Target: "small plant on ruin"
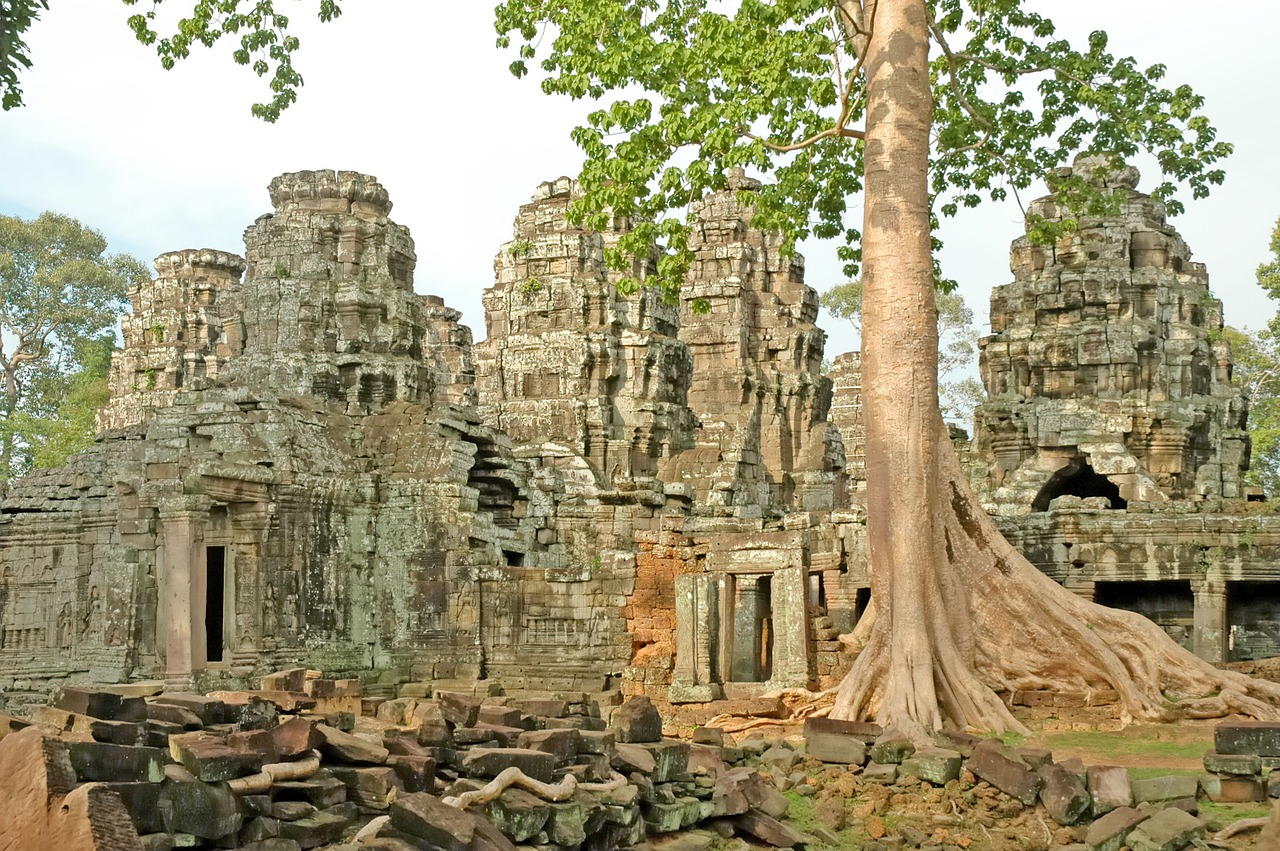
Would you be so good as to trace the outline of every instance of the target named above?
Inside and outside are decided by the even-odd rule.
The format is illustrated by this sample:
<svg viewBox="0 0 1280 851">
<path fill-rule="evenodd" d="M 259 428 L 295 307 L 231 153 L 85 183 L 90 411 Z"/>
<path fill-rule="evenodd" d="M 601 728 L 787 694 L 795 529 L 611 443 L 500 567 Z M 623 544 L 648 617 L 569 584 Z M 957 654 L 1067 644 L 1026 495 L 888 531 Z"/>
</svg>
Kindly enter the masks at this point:
<svg viewBox="0 0 1280 851">
<path fill-rule="evenodd" d="M 150 327 L 149 330 L 156 344 L 163 343 L 165 338 L 165 330 L 163 325 L 158 323 Z"/>
<path fill-rule="evenodd" d="M 530 296 L 543 290 L 545 285 L 539 277 L 530 277 L 517 285 L 517 290 L 522 294 L 526 296 Z"/>
<path fill-rule="evenodd" d="M 147 368 L 144 372 L 146 379 L 146 389 L 150 390 L 154 390 L 157 385 L 157 371 L 153 368 Z"/>
<path fill-rule="evenodd" d="M 509 256 L 516 258 L 526 256 L 532 251 L 533 243 L 528 240 L 521 240 L 512 244 L 508 251 Z"/>
<path fill-rule="evenodd" d="M 274 270 L 276 277 L 282 279 L 289 277 L 289 271 L 287 267 L 283 262 L 277 261 Z"/>
</svg>

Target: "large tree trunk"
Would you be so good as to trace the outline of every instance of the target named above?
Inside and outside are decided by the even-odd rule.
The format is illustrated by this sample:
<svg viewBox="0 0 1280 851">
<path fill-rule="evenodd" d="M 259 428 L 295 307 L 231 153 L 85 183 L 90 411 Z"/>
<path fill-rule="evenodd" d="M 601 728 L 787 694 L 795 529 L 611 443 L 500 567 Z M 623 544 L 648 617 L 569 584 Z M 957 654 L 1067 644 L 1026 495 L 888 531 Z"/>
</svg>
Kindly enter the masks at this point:
<svg viewBox="0 0 1280 851">
<path fill-rule="evenodd" d="M 999 731 L 1024 729 L 995 692 L 1021 688 L 1116 689 L 1129 718 L 1165 721 L 1181 713 L 1207 715 L 1236 711 L 1275 718 L 1280 686 L 1216 669 L 1179 647 L 1158 626 L 1140 615 L 1101 607 L 1077 597 L 1037 570 L 1007 543 L 971 493 L 942 421 L 937 392 L 938 341 L 927 182 L 932 100 L 928 70 L 928 33 L 923 0 L 881 0 L 875 10 L 867 60 L 867 114 L 863 246 L 863 397 L 866 444 L 868 538 L 876 619 L 865 646 L 841 687 L 831 714 L 839 718 L 874 718 L 919 740 L 945 725 Z M 1175 709 L 1161 692 L 1188 700 Z"/>
</svg>

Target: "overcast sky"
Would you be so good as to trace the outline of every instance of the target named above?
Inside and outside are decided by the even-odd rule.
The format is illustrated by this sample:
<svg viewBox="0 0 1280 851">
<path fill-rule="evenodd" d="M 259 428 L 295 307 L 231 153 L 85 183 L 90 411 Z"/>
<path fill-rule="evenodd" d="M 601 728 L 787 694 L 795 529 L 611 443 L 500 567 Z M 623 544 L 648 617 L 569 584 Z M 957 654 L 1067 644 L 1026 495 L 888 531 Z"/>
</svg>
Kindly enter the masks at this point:
<svg viewBox="0 0 1280 851">
<path fill-rule="evenodd" d="M 493 48 L 492 0 L 346 0 L 343 18 L 327 26 L 309 24 L 315 0 L 300 0 L 293 18 L 304 44 L 296 64 L 307 81 L 298 101 L 275 126 L 251 118 L 248 107 L 265 93 L 262 82 L 230 61 L 230 44 L 197 55 L 167 74 L 125 26 L 129 10 L 117 0 L 56 0 L 29 34 L 34 68 L 24 76 L 27 107 L 0 114 L 0 213 L 30 217 L 48 208 L 68 214 L 105 233 L 113 248 L 147 259 L 177 248 L 210 247 L 243 252 L 242 230 L 270 208 L 265 186 L 276 173 L 326 167 L 375 174 L 391 193 L 394 219 L 410 228 L 418 245 L 417 288 L 460 308 L 479 339 L 484 336 L 480 292 L 492 284 L 492 258 L 509 235 L 516 209 L 541 181 L 576 172 L 580 159 L 567 134 L 590 106 L 543 96 L 535 83 L 510 78 L 505 57 Z M 1096 28 L 1109 31 L 1113 52 L 1135 56 L 1140 64 L 1167 63 L 1170 83 L 1188 82 L 1207 98 L 1207 112 L 1237 153 L 1227 162 L 1227 184 L 1175 221 L 1197 259 L 1208 264 L 1214 292 L 1225 301 L 1228 323 L 1258 326 L 1273 310 L 1254 284 L 1254 268 L 1264 260 L 1270 230 L 1280 213 L 1280 112 L 1276 108 L 1275 32 L 1280 31 L 1280 5 L 1271 0 L 1231 0 L 1215 10 L 1190 0 L 1074 0 L 1038 3 L 1073 40 Z M 1009 281 L 1007 246 L 1021 231 L 1021 214 L 1013 203 L 964 212 L 944 225 L 944 270 L 959 281 L 984 330 L 990 287 Z M 810 285 L 822 290 L 842 280 L 832 245 L 806 245 Z M 858 346 L 851 332 L 826 320 L 829 356 Z M 1153 164 L 1142 163 L 1144 189 L 1155 185 Z"/>
</svg>

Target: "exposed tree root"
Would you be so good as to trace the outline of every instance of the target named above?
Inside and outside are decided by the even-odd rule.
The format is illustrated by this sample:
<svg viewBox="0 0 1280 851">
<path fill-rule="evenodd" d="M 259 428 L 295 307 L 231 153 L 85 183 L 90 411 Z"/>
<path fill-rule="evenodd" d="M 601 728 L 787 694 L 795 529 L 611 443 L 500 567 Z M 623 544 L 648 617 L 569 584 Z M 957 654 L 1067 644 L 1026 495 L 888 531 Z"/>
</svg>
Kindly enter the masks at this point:
<svg viewBox="0 0 1280 851">
<path fill-rule="evenodd" d="M 877 596 L 892 602 L 875 617 L 864 648 L 840 687 L 831 716 L 850 719 L 873 718 L 920 741 L 943 726 L 1001 732 L 1026 730 L 995 692 L 1040 689 L 1080 692 L 1109 687 L 1119 694 L 1123 721 L 1162 721 L 1241 714 L 1264 720 L 1280 720 L 1280 684 L 1217 668 L 1176 644 L 1158 625 L 1139 614 L 1102 607 L 1075 595 L 1038 570 L 1006 542 L 972 496 L 949 443 L 940 443 L 934 474 L 939 480 L 933 507 L 935 565 L 911 582 L 890 573 L 873 575 Z"/>
<path fill-rule="evenodd" d="M 626 778 L 616 772 L 611 772 L 611 779 L 603 783 L 578 783 L 574 775 L 567 775 L 555 784 L 546 783 L 529 777 L 516 767 L 509 767 L 501 772 L 481 789 L 443 798 L 443 803 L 463 810 L 474 804 L 489 802 L 499 797 L 508 787 L 517 786 L 545 800 L 559 803 L 568 800 L 579 790 L 605 793 L 617 790 L 627 784 Z"/>
<path fill-rule="evenodd" d="M 1273 808 L 1273 815 L 1269 817 L 1239 819 L 1214 834 L 1212 838 L 1216 841 L 1226 841 L 1242 833 L 1254 830 L 1260 830 L 1274 823 L 1280 826 L 1280 821 L 1277 821 L 1277 817 L 1280 812 L 1280 804 Z"/>
<path fill-rule="evenodd" d="M 240 795 L 265 794 L 275 782 L 307 779 L 319 770 L 321 761 L 320 754 L 313 750 L 306 756 L 296 761 L 267 764 L 256 774 L 227 781 L 228 787 L 233 794 Z"/>
</svg>

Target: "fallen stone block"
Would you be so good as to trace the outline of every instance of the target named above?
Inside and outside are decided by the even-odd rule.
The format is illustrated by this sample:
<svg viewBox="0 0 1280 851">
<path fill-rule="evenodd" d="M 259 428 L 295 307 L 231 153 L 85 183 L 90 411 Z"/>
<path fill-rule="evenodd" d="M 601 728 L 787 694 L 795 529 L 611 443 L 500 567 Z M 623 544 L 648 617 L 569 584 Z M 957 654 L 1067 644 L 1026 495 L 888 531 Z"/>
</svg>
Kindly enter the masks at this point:
<svg viewBox="0 0 1280 851">
<path fill-rule="evenodd" d="M 517 767 L 528 777 L 543 782 L 550 782 L 556 763 L 555 755 L 545 752 L 514 748 L 478 748 L 470 751 L 463 757 L 462 766 L 467 775 L 472 777 L 493 778 L 506 768 Z"/>
<path fill-rule="evenodd" d="M 618 743 L 615 747 L 611 762 L 614 768 L 624 774 L 638 772 L 646 776 L 652 773 L 656 766 L 656 759 L 651 752 L 638 744 L 624 743 Z"/>
<path fill-rule="evenodd" d="M 611 758 L 616 749 L 616 741 L 613 733 L 608 731 L 595 731 L 579 730 L 577 741 L 579 754 L 603 755 Z"/>
<path fill-rule="evenodd" d="M 252 842 L 240 846 L 240 851 L 301 851 L 302 847 L 296 840 L 277 837 L 273 837 Z"/>
<path fill-rule="evenodd" d="M 1272 722 L 1251 721 L 1222 723 L 1215 728 L 1215 752 L 1221 754 L 1249 754 L 1265 757 L 1280 757 L 1280 723 Z"/>
<path fill-rule="evenodd" d="M 170 737 L 170 753 L 173 759 L 184 766 L 200 781 L 208 783 L 229 780 L 258 772 L 263 764 L 265 755 L 259 753 L 237 751 L 228 746 L 222 738 L 203 732 L 194 732 Z"/>
<path fill-rule="evenodd" d="M 1167 808 L 1156 813 L 1136 827 L 1126 838 L 1126 842 L 1133 851 L 1179 851 L 1204 834 L 1205 827 L 1203 822 L 1178 808 Z"/>
<path fill-rule="evenodd" d="M 320 747 L 324 739 L 315 728 L 315 723 L 306 717 L 297 716 L 287 720 L 268 731 L 276 753 L 283 759 L 294 759 Z"/>
<path fill-rule="evenodd" d="M 394 769 L 387 766 L 365 767 L 335 766 L 329 766 L 329 771 L 347 787 L 347 800 L 369 809 L 386 810 L 401 790 L 402 785 Z"/>
<path fill-rule="evenodd" d="M 1091 807 L 1091 798 L 1084 784 L 1077 775 L 1062 766 L 1050 763 L 1039 768 L 1037 772 L 1042 781 L 1040 799 L 1050 816 L 1060 825 L 1074 825 Z"/>
<path fill-rule="evenodd" d="M 1212 751 L 1205 754 L 1203 762 L 1206 772 L 1218 774 L 1245 775 L 1260 775 L 1262 771 L 1262 758 L 1254 754 L 1222 754 Z"/>
<path fill-rule="evenodd" d="M 1150 813 L 1127 807 L 1119 807 L 1107 813 L 1092 823 L 1086 832 L 1085 843 L 1093 851 L 1117 851 L 1124 846 L 1129 835 L 1135 828 L 1150 817 Z"/>
<path fill-rule="evenodd" d="M 440 692 L 436 695 L 438 702 L 439 710 L 444 719 L 458 727 L 472 727 L 476 724 L 481 705 L 479 699 L 472 696 L 454 692 Z"/>
<path fill-rule="evenodd" d="M 69 742 L 66 747 L 77 778 L 82 782 L 93 781 L 148 782 L 157 783 L 164 779 L 165 753 L 156 748 L 119 745 L 97 742 Z"/>
<path fill-rule="evenodd" d="M 808 755 L 825 763 L 856 765 L 865 764 L 867 756 L 866 724 L 823 718 L 808 718 L 804 725 L 805 750 Z"/>
<path fill-rule="evenodd" d="M 556 699 L 526 699 L 513 702 L 513 706 L 519 709 L 526 715 L 547 718 L 564 718 L 568 713 L 568 705 L 567 701 Z"/>
<path fill-rule="evenodd" d="M 957 752 L 940 748 L 926 748 L 915 752 L 899 764 L 899 775 L 913 776 L 939 786 L 959 778 L 963 760 L 962 756 Z"/>
<path fill-rule="evenodd" d="M 433 790 L 436 762 L 432 757 L 415 755 L 392 754 L 388 759 L 386 764 L 395 771 L 402 787 L 405 792 L 428 792 Z"/>
<path fill-rule="evenodd" d="M 201 782 L 184 782 L 166 781 L 162 789 L 158 808 L 167 830 L 172 833 L 184 833 L 208 840 L 216 840 L 234 833 L 240 829 L 243 819 L 235 797 L 225 783 L 209 784 Z"/>
<path fill-rule="evenodd" d="M 1267 789 L 1261 776 L 1217 775 L 1212 775 L 1210 783 L 1205 783 L 1206 777 L 1201 777 L 1201 787 L 1205 789 L 1207 796 L 1216 803 L 1253 803 L 1267 800 Z"/>
<path fill-rule="evenodd" d="M 145 723 L 104 720 L 54 707 L 38 707 L 32 714 L 32 721 L 80 737 L 87 737 L 100 742 L 130 746 L 144 744 L 146 740 L 146 728 Z"/>
<path fill-rule="evenodd" d="M 871 761 L 882 764 L 899 764 L 914 753 L 916 749 L 913 743 L 904 736 L 892 731 L 888 731 L 877 738 L 868 751 Z"/>
<path fill-rule="evenodd" d="M 320 724 L 315 726 L 322 739 L 320 749 L 323 754 L 337 761 L 352 764 L 384 764 L 390 752 L 382 745 L 359 736 L 344 732 L 328 725 Z"/>
<path fill-rule="evenodd" d="M 173 704 L 151 702 L 146 705 L 147 721 L 160 722 L 179 726 L 185 730 L 197 730 L 204 726 L 204 722 L 197 714 L 186 708 Z"/>
<path fill-rule="evenodd" d="M 772 846 L 782 848 L 793 848 L 803 844 L 804 836 L 780 821 L 763 813 L 752 810 L 734 818 L 734 825 L 740 830 Z"/>
<path fill-rule="evenodd" d="M 616 741 L 623 743 L 650 743 L 662 741 L 662 721 L 659 713 L 647 696 L 633 696 L 628 698 L 618 707 L 614 709 L 608 726 L 615 732 Z"/>
<path fill-rule="evenodd" d="M 259 685 L 261 691 L 304 692 L 307 680 L 307 668 L 292 668 L 278 671 L 268 674 L 260 678 Z"/>
<path fill-rule="evenodd" d="M 975 747 L 966 765 L 969 771 L 1027 806 L 1033 806 L 1037 800 L 1042 780 L 1013 750 L 993 740 L 989 740 Z"/>
<path fill-rule="evenodd" d="M 1183 775 L 1170 775 L 1158 777 L 1131 780 L 1131 786 L 1135 804 L 1152 803 L 1157 804 L 1189 797 L 1195 798 L 1198 788 L 1198 781 L 1196 777 Z"/>
<path fill-rule="evenodd" d="M 517 707 L 488 704 L 482 704 L 478 710 L 477 722 L 507 727 L 519 727 L 522 714 L 521 710 Z"/>
<path fill-rule="evenodd" d="M 867 764 L 861 778 L 866 782 L 878 783 L 888 785 L 896 782 L 899 771 L 899 766 L 895 764 L 881 764 L 872 762 Z"/>
<path fill-rule="evenodd" d="M 519 843 L 524 842 L 538 835 L 547 824 L 551 811 L 549 803 L 519 788 L 508 788 L 497 798 L 485 804 L 484 809 L 485 815 L 500 831 L 514 842 Z"/>
<path fill-rule="evenodd" d="M 119 795 L 133 823 L 134 827 L 140 835 L 164 832 L 165 826 L 158 808 L 162 786 L 160 782 L 138 781 L 136 782 L 113 782 L 99 784 L 104 788 Z"/>
<path fill-rule="evenodd" d="M 351 819 L 337 814 L 321 811 L 309 817 L 289 822 L 281 822 L 281 839 L 293 839 L 301 849 L 309 849 L 332 844 L 340 838 L 343 832 L 351 823 Z"/>
<path fill-rule="evenodd" d="M 273 802 L 269 811 L 270 818 L 278 822 L 285 821 L 293 821 L 310 816 L 317 812 L 318 808 L 309 802 L 293 800 Z M 279 824 L 275 825 L 276 832 L 270 835 L 279 835 Z"/>
<path fill-rule="evenodd" d="M 307 801 L 322 809 L 338 804 L 346 800 L 346 785 L 332 776 L 318 776 L 306 780 L 277 782 L 272 785 L 272 790 L 277 800 L 302 800 Z"/>
<path fill-rule="evenodd" d="M 558 765 L 566 765 L 572 762 L 579 752 L 580 731 L 572 729 L 545 729 L 530 731 L 521 731 L 517 737 L 516 746 L 551 753 L 556 757 Z"/>
<path fill-rule="evenodd" d="M 690 750 L 690 746 L 687 742 L 671 741 L 663 741 L 641 745 L 653 756 L 655 765 L 650 774 L 650 779 L 655 783 L 670 782 L 687 772 Z"/>
<path fill-rule="evenodd" d="M 303 693 L 280 691 L 218 691 L 210 693 L 209 697 L 223 702 L 230 707 L 241 707 L 259 701 L 272 704 L 278 711 L 291 714 L 315 708 L 315 699 Z"/>
<path fill-rule="evenodd" d="M 445 804 L 437 797 L 424 793 L 405 795 L 390 806 L 390 824 L 396 829 L 416 838 L 424 840 L 442 851 L 471 851 L 476 832 L 477 819 L 468 813 Z"/>
<path fill-rule="evenodd" d="M 1128 808 L 1133 806 L 1134 802 L 1128 769 L 1116 766 L 1089 766 L 1086 772 L 1086 783 L 1090 794 L 1092 815 L 1096 818 L 1118 808 Z"/>
<path fill-rule="evenodd" d="M 230 722 L 232 713 L 225 703 L 214 698 L 196 694 L 177 692 L 167 692 L 150 699 L 150 703 L 173 705 L 187 709 L 200 718 L 202 723 L 206 726 L 226 723 Z"/>
<path fill-rule="evenodd" d="M 139 696 L 129 697 L 107 691 L 86 688 L 64 687 L 54 692 L 50 700 L 50 705 L 74 713 L 109 721 L 142 722 L 147 719 L 145 698 Z"/>
<path fill-rule="evenodd" d="M 725 743 L 724 735 L 724 731 L 718 727 L 698 726 L 693 732 L 691 741 L 695 744 L 708 745 L 716 747 L 723 747 Z"/>
<path fill-rule="evenodd" d="M 966 758 L 972 755 L 973 749 L 985 739 L 980 737 L 960 731 L 952 730 L 937 731 L 933 736 L 934 741 L 937 746 L 946 749 L 956 751 Z"/>
</svg>

